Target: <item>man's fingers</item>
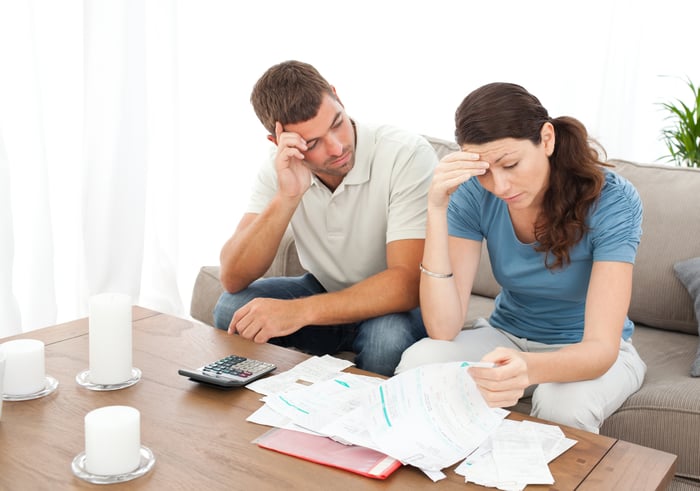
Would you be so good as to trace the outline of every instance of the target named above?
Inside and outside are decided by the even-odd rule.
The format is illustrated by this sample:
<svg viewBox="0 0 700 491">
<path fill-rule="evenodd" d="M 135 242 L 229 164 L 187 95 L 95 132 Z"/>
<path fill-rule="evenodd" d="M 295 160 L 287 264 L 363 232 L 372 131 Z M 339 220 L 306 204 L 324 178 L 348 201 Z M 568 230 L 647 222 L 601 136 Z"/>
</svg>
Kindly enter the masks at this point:
<svg viewBox="0 0 700 491">
<path fill-rule="evenodd" d="M 280 141 L 280 137 L 283 132 L 283 127 L 282 125 L 278 120 L 275 124 L 275 129 L 276 139 L 278 143 Z"/>
<path fill-rule="evenodd" d="M 302 151 L 306 151 L 308 148 L 305 140 L 297 133 L 284 131 L 282 124 L 280 122 L 276 122 L 275 128 L 276 136 L 276 142 L 279 147 L 286 148 L 296 148 Z"/>
</svg>

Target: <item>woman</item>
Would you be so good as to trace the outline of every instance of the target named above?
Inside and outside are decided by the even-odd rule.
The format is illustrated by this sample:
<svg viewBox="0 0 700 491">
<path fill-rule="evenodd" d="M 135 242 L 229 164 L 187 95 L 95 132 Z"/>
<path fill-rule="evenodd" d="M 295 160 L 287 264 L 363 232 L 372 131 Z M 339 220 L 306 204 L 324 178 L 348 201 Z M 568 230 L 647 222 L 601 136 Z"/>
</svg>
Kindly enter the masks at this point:
<svg viewBox="0 0 700 491">
<path fill-rule="evenodd" d="M 495 83 L 483 86 L 467 96 L 456 111 L 456 140 L 462 150 L 447 156 L 437 165 L 429 193 L 427 235 L 421 268 L 420 297 L 422 313 L 429 336 L 406 350 L 396 372 L 426 363 L 465 360 L 493 361 L 495 368 L 469 367 L 470 373 L 491 407 L 512 407 L 525 393 L 532 394 L 532 416 L 596 432 L 606 418 L 642 385 L 646 368 L 630 341 L 634 325 L 626 316 L 630 301 L 633 265 L 641 234 L 642 208 L 638 193 L 628 181 L 607 169 L 581 122 L 569 117 L 551 118 L 538 99 L 517 84 Z M 490 320 L 479 319 L 473 329 L 462 330 L 484 238 L 487 242 L 492 269 L 501 287 Z"/>
</svg>

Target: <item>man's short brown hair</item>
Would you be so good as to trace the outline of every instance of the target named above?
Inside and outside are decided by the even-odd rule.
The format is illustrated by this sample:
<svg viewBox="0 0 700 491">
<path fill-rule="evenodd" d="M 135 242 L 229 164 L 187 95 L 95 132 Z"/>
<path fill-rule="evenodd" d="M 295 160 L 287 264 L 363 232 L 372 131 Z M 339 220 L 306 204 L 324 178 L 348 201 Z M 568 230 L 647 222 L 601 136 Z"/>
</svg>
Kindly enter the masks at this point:
<svg viewBox="0 0 700 491">
<path fill-rule="evenodd" d="M 336 98 L 332 87 L 312 65 L 294 60 L 289 60 L 273 66 L 266 71 L 256 83 L 251 94 L 251 102 L 258 118 L 269 133 L 275 136 L 275 124 L 278 120 L 282 125 L 298 123 L 310 120 L 317 115 L 319 109 L 324 96 L 328 94 Z"/>
</svg>

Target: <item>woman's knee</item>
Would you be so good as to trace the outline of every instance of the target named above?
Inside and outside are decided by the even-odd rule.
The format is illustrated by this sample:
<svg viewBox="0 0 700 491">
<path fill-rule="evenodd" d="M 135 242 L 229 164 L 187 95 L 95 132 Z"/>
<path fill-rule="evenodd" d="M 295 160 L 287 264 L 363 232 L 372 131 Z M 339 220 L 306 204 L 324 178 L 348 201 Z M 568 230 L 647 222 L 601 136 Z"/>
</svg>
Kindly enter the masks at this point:
<svg viewBox="0 0 700 491">
<path fill-rule="evenodd" d="M 545 420 L 585 430 L 590 432 L 597 433 L 604 420 L 604 409 L 602 401 L 597 401 L 596 397 L 579 387 L 577 388 L 575 383 L 546 383 L 538 386 L 532 394 L 532 416 Z"/>
<path fill-rule="evenodd" d="M 400 362 L 396 369 L 396 373 L 420 366 L 432 363 L 438 363 L 452 361 L 460 361 L 463 357 L 458 349 L 458 345 L 452 341 L 438 340 L 427 338 L 423 338 L 409 347 L 403 352 Z"/>
</svg>

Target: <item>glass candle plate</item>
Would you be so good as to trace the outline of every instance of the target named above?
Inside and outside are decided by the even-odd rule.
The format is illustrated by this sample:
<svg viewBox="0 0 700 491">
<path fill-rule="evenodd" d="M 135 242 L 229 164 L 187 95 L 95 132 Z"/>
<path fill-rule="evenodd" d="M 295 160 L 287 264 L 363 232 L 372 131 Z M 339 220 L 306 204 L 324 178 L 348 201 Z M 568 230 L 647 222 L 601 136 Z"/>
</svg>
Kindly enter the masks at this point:
<svg viewBox="0 0 700 491">
<path fill-rule="evenodd" d="M 83 451 L 74 458 L 71 467 L 74 475 L 88 482 L 95 484 L 110 484 L 124 482 L 132 480 L 142 476 L 151 470 L 156 460 L 152 451 L 147 447 L 141 445 L 140 452 L 140 462 L 138 467 L 134 470 L 127 473 L 111 475 L 103 475 L 93 474 L 87 471 L 85 467 L 86 459 L 86 455 Z"/>
<path fill-rule="evenodd" d="M 50 394 L 54 392 L 57 388 L 59 384 L 57 380 L 50 376 L 46 376 L 46 383 L 45 388 L 41 390 L 34 393 L 28 394 L 17 395 L 7 394 L 2 394 L 3 401 L 17 401 L 30 400 L 40 398 Z"/>
<path fill-rule="evenodd" d="M 122 389 L 136 384 L 141 379 L 141 371 L 137 368 L 132 368 L 132 377 L 124 382 L 111 384 L 100 384 L 92 383 L 89 377 L 90 373 L 89 369 L 80 372 L 76 377 L 76 382 L 83 387 L 91 390 L 100 391 L 106 391 Z"/>
</svg>

